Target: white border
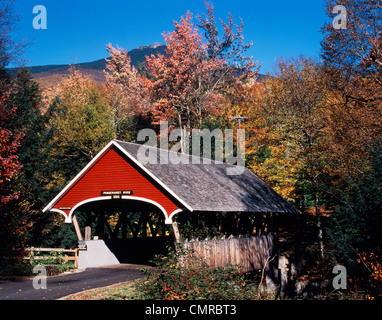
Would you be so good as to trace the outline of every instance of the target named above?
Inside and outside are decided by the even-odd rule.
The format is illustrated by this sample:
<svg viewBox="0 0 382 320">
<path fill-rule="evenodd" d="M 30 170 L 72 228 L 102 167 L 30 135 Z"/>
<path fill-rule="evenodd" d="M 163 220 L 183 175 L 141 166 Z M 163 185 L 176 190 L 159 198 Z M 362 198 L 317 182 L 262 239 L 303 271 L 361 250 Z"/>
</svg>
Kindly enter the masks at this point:
<svg viewBox="0 0 382 320">
<path fill-rule="evenodd" d="M 116 147 L 131 160 L 141 168 L 145 172 L 158 183 L 167 191 L 190 211 L 193 211 L 192 207 L 185 202 L 181 199 L 169 188 L 140 163 L 123 148 L 114 140 L 112 140 L 89 162 L 63 190 L 41 211 L 45 212 L 49 210 L 57 212 L 62 213 L 66 215 L 64 212 L 58 209 L 52 209 L 52 208 L 64 193 L 71 188 L 72 185 L 76 183 L 79 178 L 104 154 L 106 150 L 112 146 Z M 152 201 L 152 200 L 141 198 L 147 201 Z M 68 220 L 72 221 L 69 215 Z M 172 212 L 170 216 L 176 213 Z M 71 212 L 74 210 L 72 208 Z"/>
</svg>

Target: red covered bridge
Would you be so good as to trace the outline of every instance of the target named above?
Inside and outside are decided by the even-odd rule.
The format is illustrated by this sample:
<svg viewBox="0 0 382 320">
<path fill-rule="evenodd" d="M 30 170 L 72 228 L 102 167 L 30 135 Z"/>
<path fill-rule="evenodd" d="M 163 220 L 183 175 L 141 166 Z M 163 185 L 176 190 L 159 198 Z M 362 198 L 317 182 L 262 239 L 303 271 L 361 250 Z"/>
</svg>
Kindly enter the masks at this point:
<svg viewBox="0 0 382 320">
<path fill-rule="evenodd" d="M 45 207 L 43 211 L 50 211 L 64 214 L 66 223 L 77 222 L 73 217 L 76 211 L 92 211 L 96 212 L 115 211 L 123 212 L 114 224 L 114 230 L 106 222 L 111 216 L 98 215 L 96 234 L 101 238 L 115 238 L 122 233 L 122 238 L 127 238 L 128 230 L 135 236 L 140 235 L 147 236 L 146 224 L 150 227 L 151 235 L 166 235 L 164 224 L 173 224 L 175 237 L 179 240 L 179 235 L 176 226 L 173 222 L 174 216 L 179 213 L 191 215 L 197 213 L 212 214 L 216 212 L 246 212 L 251 214 L 262 213 L 295 213 L 299 212 L 246 167 L 241 175 L 227 175 L 227 168 L 233 165 L 211 161 L 205 161 L 201 158 L 184 154 L 177 154 L 179 164 L 174 164 L 167 160 L 171 151 L 121 141 L 113 140 Z M 160 212 L 161 216 L 156 215 L 156 221 L 149 215 L 142 216 L 134 226 L 127 211 Z M 150 161 L 144 161 L 137 155 L 144 149 L 150 156 Z M 80 241 L 82 236 L 79 227 L 75 225 Z M 92 219 L 88 212 L 86 224 Z M 105 230 L 109 230 L 109 235 L 105 237 Z M 159 224 L 163 225 L 160 230 Z"/>
</svg>

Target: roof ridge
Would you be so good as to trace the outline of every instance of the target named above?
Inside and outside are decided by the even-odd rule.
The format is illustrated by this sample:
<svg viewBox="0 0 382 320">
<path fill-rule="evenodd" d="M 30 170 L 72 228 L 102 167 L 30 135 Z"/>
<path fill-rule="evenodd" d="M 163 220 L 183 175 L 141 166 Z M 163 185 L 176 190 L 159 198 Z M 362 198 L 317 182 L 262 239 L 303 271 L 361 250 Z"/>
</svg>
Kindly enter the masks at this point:
<svg viewBox="0 0 382 320">
<path fill-rule="evenodd" d="M 115 139 L 112 141 L 114 141 L 118 143 L 124 143 L 139 146 L 144 146 L 150 148 L 152 148 L 165 151 L 169 153 L 174 153 L 186 156 L 198 158 L 202 160 L 200 163 L 193 163 L 191 160 L 191 164 L 206 164 L 204 159 L 212 163 L 206 163 L 208 164 L 218 164 L 236 167 L 239 165 L 235 165 L 228 162 L 222 161 L 217 160 L 204 157 L 182 152 L 177 152 L 170 150 L 158 147 L 159 146 L 151 146 L 149 145 L 136 143 Z M 243 168 L 247 169 L 246 167 Z"/>
</svg>

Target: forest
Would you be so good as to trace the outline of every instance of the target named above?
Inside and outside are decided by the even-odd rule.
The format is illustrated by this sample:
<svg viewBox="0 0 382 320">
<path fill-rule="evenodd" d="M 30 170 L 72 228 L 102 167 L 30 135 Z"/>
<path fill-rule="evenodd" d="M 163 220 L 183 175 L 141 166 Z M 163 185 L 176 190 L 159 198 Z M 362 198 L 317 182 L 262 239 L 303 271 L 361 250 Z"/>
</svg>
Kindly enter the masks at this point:
<svg viewBox="0 0 382 320">
<path fill-rule="evenodd" d="M 18 60 L 26 45 L 12 39 L 11 34 L 16 21 L 11 2 L 3 1 L 0 5 L 0 260 L 6 257 L 23 257 L 25 247 L 72 247 L 76 237 L 71 226 L 64 223 L 62 215 L 41 213 L 48 202 L 112 139 L 136 142 L 139 129 L 150 128 L 159 133 L 160 121 L 168 121 L 170 130 L 180 128 L 190 132 L 194 129 L 238 129 L 238 122 L 231 117 L 243 116 L 240 127 L 245 130 L 245 165 L 308 217 L 300 227 L 309 231 L 314 243 L 312 247 L 318 260 L 318 273 L 325 274 L 335 265 L 346 265 L 349 279 L 349 290 L 365 290 L 364 299 L 381 297 L 382 271 L 382 147 L 382 8 L 378 0 L 342 0 L 347 10 L 347 29 L 335 29 L 332 24 L 334 0 L 326 0 L 328 22 L 321 27 L 322 37 L 320 59 L 302 56 L 279 59 L 274 68 L 274 73 L 258 80 L 261 64 L 245 54 L 253 43 L 245 43 L 245 22 L 235 22 L 230 14 L 225 20 L 215 17 L 213 5 L 206 2 L 205 13 L 185 13 L 174 25 L 173 31 L 162 33 L 166 48 L 166 54 L 151 55 L 138 67 L 133 66 L 125 49 L 107 44 L 106 82 L 102 85 L 81 74 L 74 64 L 69 76 L 50 88 L 41 88 L 27 69 L 21 67 L 16 75 L 10 74 L 7 68 L 10 63 Z"/>
</svg>

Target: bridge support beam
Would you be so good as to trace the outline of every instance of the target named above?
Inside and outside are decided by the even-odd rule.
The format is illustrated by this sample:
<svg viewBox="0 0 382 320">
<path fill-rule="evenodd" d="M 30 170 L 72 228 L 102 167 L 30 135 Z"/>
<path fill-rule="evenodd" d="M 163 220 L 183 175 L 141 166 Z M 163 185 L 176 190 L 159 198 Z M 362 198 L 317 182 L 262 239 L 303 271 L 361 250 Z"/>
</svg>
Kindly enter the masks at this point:
<svg viewBox="0 0 382 320">
<path fill-rule="evenodd" d="M 72 218 L 72 222 L 74 226 L 78 240 L 80 241 L 84 240 L 83 239 L 79 226 L 77 219 L 75 215 L 73 215 Z"/>
</svg>

